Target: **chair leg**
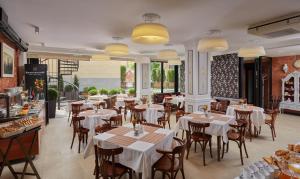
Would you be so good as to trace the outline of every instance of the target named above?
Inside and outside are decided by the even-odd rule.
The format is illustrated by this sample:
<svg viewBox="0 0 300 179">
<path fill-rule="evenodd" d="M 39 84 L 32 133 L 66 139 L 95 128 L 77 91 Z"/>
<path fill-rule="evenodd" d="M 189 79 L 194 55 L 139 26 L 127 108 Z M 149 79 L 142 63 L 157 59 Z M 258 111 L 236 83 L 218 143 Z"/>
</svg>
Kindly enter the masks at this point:
<svg viewBox="0 0 300 179">
<path fill-rule="evenodd" d="M 168 121 L 169 129 L 171 129 L 170 125 L 170 121 Z"/>
<path fill-rule="evenodd" d="M 252 142 L 252 126 L 250 122 L 249 127 L 249 131 L 248 129 L 249 132 L 250 142 Z"/>
<path fill-rule="evenodd" d="M 242 147 L 242 144 L 241 143 L 239 144 L 238 145 L 240 151 L 240 155 L 242 166 L 244 164 L 243 161 Z"/>
<path fill-rule="evenodd" d="M 259 134 L 261 134 L 261 125 L 259 128 Z"/>
<path fill-rule="evenodd" d="M 186 159 L 188 159 L 189 153 L 190 151 L 191 143 L 188 143 L 187 146 L 186 151 L 187 149 Z"/>
<path fill-rule="evenodd" d="M 211 158 L 213 158 L 212 151 L 212 143 L 210 138 L 209 142 L 210 152 Z"/>
<path fill-rule="evenodd" d="M 276 135 L 275 126 L 271 126 L 273 127 L 274 135 L 276 138 L 277 136 Z"/>
<path fill-rule="evenodd" d="M 165 179 L 166 174 L 167 173 L 163 172 L 163 179 Z"/>
<path fill-rule="evenodd" d="M 80 153 L 80 148 L 82 139 L 82 135 L 80 133 L 78 137 L 79 140 L 78 145 L 79 145 L 78 148 L 78 153 Z"/>
<path fill-rule="evenodd" d="M 180 170 L 182 174 L 182 178 L 185 179 L 184 169 L 183 166 Z"/>
<path fill-rule="evenodd" d="M 74 141 L 76 134 L 77 133 L 73 132 L 73 136 L 71 146 L 70 148 L 72 149 Z"/>
<path fill-rule="evenodd" d="M 133 170 L 129 169 L 129 179 L 132 179 L 132 171 Z"/>
<path fill-rule="evenodd" d="M 195 140 L 194 144 L 194 148 L 196 154 L 196 152 L 197 142 Z"/>
<path fill-rule="evenodd" d="M 151 177 L 151 179 L 154 179 L 155 175 L 155 171 L 156 172 L 152 166 Z"/>
<path fill-rule="evenodd" d="M 246 147 L 245 141 L 244 140 L 243 144 L 246 155 L 247 158 L 249 158 Z"/>
<path fill-rule="evenodd" d="M 221 158 L 223 159 L 225 150 L 225 143 L 223 141 L 222 154 Z"/>
<path fill-rule="evenodd" d="M 184 137 L 184 130 L 182 130 L 182 140 Z"/>
<path fill-rule="evenodd" d="M 271 125 L 270 128 L 272 136 L 272 140 L 274 141 L 274 130 Z"/>
<path fill-rule="evenodd" d="M 228 153 L 229 149 L 229 142 L 228 140 L 227 145 L 226 153 Z"/>
<path fill-rule="evenodd" d="M 203 165 L 206 166 L 205 159 L 205 152 L 206 146 L 208 142 L 204 142 L 202 147 L 203 159 Z"/>
</svg>

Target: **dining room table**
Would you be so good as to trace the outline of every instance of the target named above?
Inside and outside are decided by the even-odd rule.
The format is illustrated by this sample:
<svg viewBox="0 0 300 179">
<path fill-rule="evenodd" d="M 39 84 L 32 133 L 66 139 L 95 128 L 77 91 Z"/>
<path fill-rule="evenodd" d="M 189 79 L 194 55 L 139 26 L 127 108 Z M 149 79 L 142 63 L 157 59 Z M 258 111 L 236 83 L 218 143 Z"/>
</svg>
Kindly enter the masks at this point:
<svg viewBox="0 0 300 179">
<path fill-rule="evenodd" d="M 126 96 L 128 97 L 124 96 L 126 97 L 119 96 L 121 97 L 117 97 L 117 100 L 115 105 L 117 108 L 124 107 L 125 107 L 125 103 L 126 99 L 128 101 L 134 101 L 136 103 L 140 103 L 140 100 L 138 98 L 134 97 L 130 97 Z"/>
<path fill-rule="evenodd" d="M 141 129 L 137 136 L 135 135 L 132 123 L 127 123 L 127 124 L 111 130 L 104 133 L 99 134 L 93 137 L 94 144 L 102 148 L 115 148 L 122 147 L 124 152 L 116 156 L 116 160 L 123 165 L 132 169 L 138 174 L 140 179 L 146 179 L 151 178 L 151 167 L 162 155 L 156 152 L 156 149 L 165 150 L 171 151 L 172 147 L 172 143 L 175 132 L 172 130 L 166 129 L 143 125 L 141 125 Z"/>
<path fill-rule="evenodd" d="M 223 142 L 227 143 L 228 142 L 228 138 L 227 133 L 228 132 L 230 128 L 230 124 L 235 124 L 235 118 L 232 116 L 214 113 L 206 113 L 202 112 L 198 111 L 200 112 L 196 112 L 180 117 L 175 127 L 175 131 L 177 132 L 180 130 L 189 131 L 188 121 L 189 123 L 189 121 L 197 123 L 208 123 L 210 124 L 208 128 L 206 128 L 206 133 L 217 137 L 217 156 L 219 162 L 220 160 L 221 140 L 221 138 L 223 138 Z"/>
<path fill-rule="evenodd" d="M 135 106 L 136 109 L 143 109 L 146 111 L 143 113 L 143 117 L 148 123 L 152 123 L 157 124 L 158 122 L 158 118 L 162 117 L 164 114 L 164 106 L 159 104 L 153 104 L 147 103 L 149 104 L 140 104 Z"/>
<path fill-rule="evenodd" d="M 252 111 L 250 118 L 251 122 L 257 129 L 266 123 L 265 122 L 266 117 L 264 111 L 264 109 L 260 107 L 244 104 L 240 104 L 242 105 L 232 105 L 228 106 L 227 110 L 226 111 L 226 115 L 233 116 L 235 117 L 235 110 L 248 111 Z"/>
<path fill-rule="evenodd" d="M 79 116 L 83 116 L 85 118 L 81 123 L 82 127 L 89 129 L 89 132 L 91 136 L 94 136 L 95 134 L 95 128 L 99 125 L 101 125 L 107 123 L 107 119 L 108 120 L 112 117 L 117 115 L 117 113 L 115 110 L 109 109 L 96 109 L 94 110 L 89 110 L 83 111 L 79 113 Z M 84 153 L 84 157 L 86 157 L 90 151 L 92 147 L 92 140 L 93 139 L 89 140 L 87 145 L 85 148 Z"/>
</svg>

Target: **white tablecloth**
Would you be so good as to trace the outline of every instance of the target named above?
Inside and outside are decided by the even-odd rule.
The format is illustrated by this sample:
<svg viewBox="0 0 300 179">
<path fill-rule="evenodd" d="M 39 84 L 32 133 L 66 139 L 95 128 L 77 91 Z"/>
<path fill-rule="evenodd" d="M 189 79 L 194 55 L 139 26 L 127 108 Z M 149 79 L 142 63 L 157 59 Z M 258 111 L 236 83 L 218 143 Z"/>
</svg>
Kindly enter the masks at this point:
<svg viewBox="0 0 300 179">
<path fill-rule="evenodd" d="M 181 107 L 180 105 L 181 109 L 183 107 L 183 103 L 185 99 L 184 96 L 171 96 L 172 100 L 171 98 L 170 103 L 174 104 L 178 106 L 179 103 L 181 103 Z M 163 101 L 164 104 L 165 100 L 165 98 Z"/>
<path fill-rule="evenodd" d="M 164 106 L 162 105 L 154 104 L 150 104 L 148 107 L 148 104 L 141 104 L 143 105 L 138 105 L 134 107 L 141 109 L 146 109 L 146 110 L 143 115 L 143 117 L 147 122 L 157 124 L 158 122 L 157 123 L 158 118 L 162 117 L 163 116 L 163 112 L 160 111 L 164 111 Z"/>
<path fill-rule="evenodd" d="M 221 115 L 219 116 L 228 118 L 228 120 L 226 123 L 225 121 L 213 120 L 214 121 L 210 122 L 210 126 L 208 128 L 207 127 L 205 132 L 208 134 L 216 136 L 221 136 L 223 137 L 223 141 L 226 143 L 228 142 L 228 138 L 227 133 L 230 128 L 229 124 L 233 124 L 235 123 L 235 119 L 233 116 Z M 179 129 L 187 131 L 189 130 L 188 125 L 188 121 L 197 122 L 202 122 L 198 120 L 194 120 L 193 117 L 187 116 L 183 116 L 181 117 L 180 117 L 175 127 L 175 131 L 179 132 L 178 131 Z M 196 112 L 198 113 L 193 113 L 196 114 L 204 114 L 201 112 Z M 210 118 L 209 116 L 208 118 Z"/>
<path fill-rule="evenodd" d="M 158 129 L 153 133 L 162 133 L 166 135 L 163 140 L 156 144 L 146 142 L 138 140 L 128 146 L 120 146 L 111 142 L 107 141 L 110 138 L 115 136 L 115 134 L 104 133 L 94 136 L 94 144 L 95 144 L 104 148 L 110 148 L 123 147 L 123 152 L 118 156 L 116 160 L 123 165 L 131 168 L 138 173 L 142 173 L 142 178 L 145 179 L 151 178 L 151 167 L 161 156 L 161 154 L 157 153 L 155 149 L 170 150 L 172 146 L 172 140 L 175 135 L 174 131 L 169 130 L 165 129 Z"/>
<path fill-rule="evenodd" d="M 108 99 L 108 96 L 106 95 L 92 95 L 94 96 L 89 96 L 88 99 L 90 100 L 103 101 L 105 100 L 103 99 Z"/>
<path fill-rule="evenodd" d="M 136 104 L 137 103 L 141 102 L 137 99 L 139 98 L 125 97 L 118 97 L 116 102 L 116 106 L 117 108 L 122 107 L 126 106 L 125 105 L 125 100 L 134 100 Z"/>
<path fill-rule="evenodd" d="M 72 102 L 68 103 L 67 111 L 72 111 L 72 103 L 82 103 L 83 105 L 82 104 L 81 109 L 93 108 L 93 106 L 95 102 L 93 101 L 87 101 L 84 100 L 80 101 Z"/>
<path fill-rule="evenodd" d="M 246 108 L 242 108 L 242 106 L 240 105 L 231 105 L 227 107 L 226 115 L 234 116 L 235 118 L 235 109 L 242 110 L 251 110 L 253 111 L 251 115 L 251 121 L 253 125 L 257 128 L 258 128 L 265 123 L 265 118 L 266 118 L 264 113 L 264 109 L 259 107 L 253 106 L 247 106 Z"/>
<path fill-rule="evenodd" d="M 94 131 L 96 126 L 101 125 L 106 122 L 105 121 L 101 119 L 109 119 L 113 116 L 117 115 L 117 113 L 115 110 L 105 109 L 98 109 L 98 112 L 96 113 L 92 110 L 84 111 L 79 114 L 79 116 L 83 116 L 86 118 L 81 123 L 83 127 L 88 128 L 90 131 L 90 136 L 94 136 L 95 135 L 95 131 Z M 91 140 L 87 142 L 89 143 L 88 144 L 84 151 L 84 157 L 86 157 L 90 151 L 92 146 L 92 140 Z"/>
</svg>

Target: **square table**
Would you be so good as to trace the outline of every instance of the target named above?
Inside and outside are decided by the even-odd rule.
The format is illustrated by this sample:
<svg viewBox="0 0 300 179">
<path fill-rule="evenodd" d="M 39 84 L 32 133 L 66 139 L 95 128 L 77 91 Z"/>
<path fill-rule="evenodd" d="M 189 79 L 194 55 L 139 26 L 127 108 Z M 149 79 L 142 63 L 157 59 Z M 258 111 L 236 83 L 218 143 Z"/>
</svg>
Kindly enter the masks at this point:
<svg viewBox="0 0 300 179">
<path fill-rule="evenodd" d="M 112 148 L 123 147 L 123 153 L 119 155 L 116 159 L 119 163 L 132 169 L 138 173 L 140 173 L 142 178 L 146 179 L 151 177 L 151 167 L 161 156 L 161 154 L 157 153 L 155 149 L 170 150 L 172 147 L 172 143 L 175 132 L 171 130 L 159 128 L 148 126 L 143 126 L 145 132 L 139 135 L 141 136 L 134 136 L 132 124 L 127 124 L 104 133 L 94 136 L 94 144 L 100 147 L 105 148 Z"/>
<path fill-rule="evenodd" d="M 232 116 L 225 115 L 213 113 L 208 113 L 210 114 L 206 115 L 202 112 L 196 112 L 191 114 L 180 117 L 176 125 L 175 130 L 176 132 L 180 129 L 184 130 L 185 131 L 189 131 L 188 124 L 189 121 L 194 122 L 204 123 L 208 123 L 211 125 L 204 131 L 208 134 L 212 135 L 217 136 L 217 143 L 218 161 L 220 161 L 221 140 L 221 137 L 223 137 L 223 141 L 226 143 L 228 142 L 228 138 L 227 133 L 230 128 L 230 126 L 228 125 L 235 123 L 235 118 Z"/>
</svg>

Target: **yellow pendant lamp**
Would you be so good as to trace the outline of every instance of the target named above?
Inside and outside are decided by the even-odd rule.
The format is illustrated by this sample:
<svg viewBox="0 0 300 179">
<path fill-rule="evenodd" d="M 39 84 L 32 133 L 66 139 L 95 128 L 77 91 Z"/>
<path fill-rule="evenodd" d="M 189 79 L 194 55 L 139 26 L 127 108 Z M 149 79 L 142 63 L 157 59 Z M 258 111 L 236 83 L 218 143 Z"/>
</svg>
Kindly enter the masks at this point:
<svg viewBox="0 0 300 179">
<path fill-rule="evenodd" d="M 266 55 L 266 53 L 264 47 L 260 46 L 256 46 L 258 47 L 241 48 L 239 49 L 238 54 L 239 57 L 249 58 L 252 57 L 257 57 Z"/>
<path fill-rule="evenodd" d="M 121 43 L 112 43 L 107 45 L 106 44 L 105 50 L 104 50 L 106 54 L 113 56 L 125 56 L 129 54 L 129 50 L 128 45 Z"/>
<path fill-rule="evenodd" d="M 181 61 L 180 58 L 179 58 L 177 53 L 176 50 L 173 50 L 170 49 L 166 50 L 161 50 L 158 54 L 158 59 L 160 59 L 167 60 L 169 65 L 181 65 Z"/>
<path fill-rule="evenodd" d="M 220 51 L 224 51 L 228 49 L 229 48 L 227 40 L 223 38 L 203 38 L 205 39 L 201 39 L 198 44 L 198 51 L 203 52 Z"/>
<path fill-rule="evenodd" d="M 134 27 L 131 37 L 133 42 L 139 43 L 142 44 L 154 45 L 157 44 L 165 44 L 169 42 L 169 33 L 167 27 L 161 24 L 157 23 L 153 23 L 153 22 L 155 19 L 159 19 L 160 17 L 159 15 L 151 13 L 147 13 L 143 15 L 145 22 Z"/>
<path fill-rule="evenodd" d="M 227 40 L 223 38 L 219 37 L 216 37 L 216 34 L 220 34 L 221 32 L 221 30 L 217 29 L 213 29 L 209 31 L 209 34 L 211 37 L 204 38 L 200 40 L 199 39 L 198 46 L 198 51 L 201 52 L 208 52 L 219 51 L 223 51 L 228 50 L 229 46 Z"/>
</svg>

